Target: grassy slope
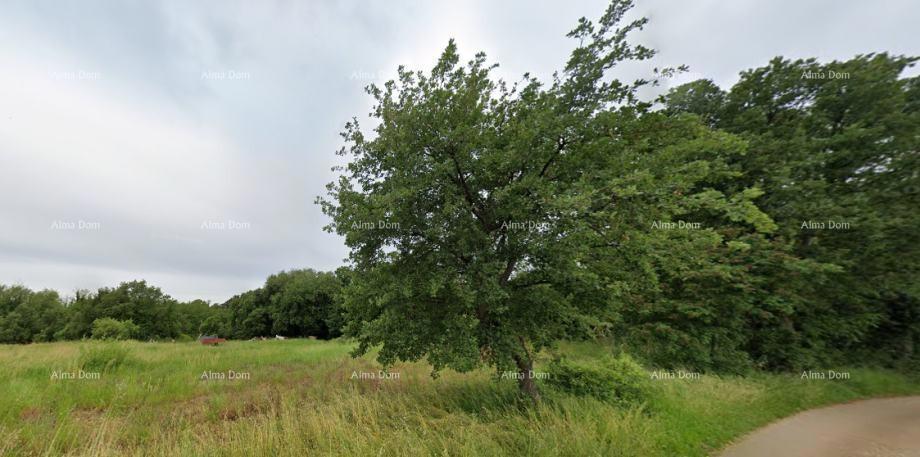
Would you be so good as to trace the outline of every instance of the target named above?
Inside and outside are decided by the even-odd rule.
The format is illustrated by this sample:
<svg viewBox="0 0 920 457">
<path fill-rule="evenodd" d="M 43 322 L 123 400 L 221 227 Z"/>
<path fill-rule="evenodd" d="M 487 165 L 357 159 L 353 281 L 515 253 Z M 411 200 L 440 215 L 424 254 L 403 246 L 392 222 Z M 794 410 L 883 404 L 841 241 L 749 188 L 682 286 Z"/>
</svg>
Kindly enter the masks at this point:
<svg viewBox="0 0 920 457">
<path fill-rule="evenodd" d="M 592 399 L 570 397 L 544 389 L 547 397 L 542 407 L 527 409 L 516 402 L 514 381 L 491 381 L 489 371 L 461 374 L 446 372 L 435 381 L 422 363 L 397 365 L 389 371 L 400 373 L 400 380 L 350 380 L 353 371 L 376 372 L 380 367 L 369 358 L 350 359 L 346 342 L 286 341 L 234 342 L 215 348 L 189 343 L 125 343 L 131 353 L 124 364 L 96 380 L 49 380 L 52 370 L 76 371 L 81 347 L 92 343 L 59 343 L 0 347 L 0 453 L 12 455 L 54 454 L 119 455 L 361 455 L 705 455 L 735 437 L 775 419 L 808 407 L 869 396 L 920 393 L 918 381 L 895 373 L 853 369 L 849 381 L 804 381 L 795 376 L 760 375 L 746 378 L 703 377 L 699 380 L 654 381 L 654 398 L 642 408 L 623 410 Z M 200 381 L 203 370 L 224 371 L 250 372 L 250 380 Z M 590 358 L 604 351 L 599 345 L 564 345 L 560 350 L 572 357 Z"/>
</svg>

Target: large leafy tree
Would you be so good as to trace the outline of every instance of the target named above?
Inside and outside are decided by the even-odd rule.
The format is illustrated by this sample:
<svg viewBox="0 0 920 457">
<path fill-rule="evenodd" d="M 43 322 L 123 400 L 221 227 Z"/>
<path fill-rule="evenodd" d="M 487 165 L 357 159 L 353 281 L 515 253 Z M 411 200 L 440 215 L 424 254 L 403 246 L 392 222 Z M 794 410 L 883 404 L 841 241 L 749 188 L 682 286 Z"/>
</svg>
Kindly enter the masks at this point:
<svg viewBox="0 0 920 457">
<path fill-rule="evenodd" d="M 686 270 L 695 267 L 697 255 L 724 247 L 740 249 L 743 243 L 729 244 L 738 234 L 714 231 L 712 221 L 736 224 L 740 234 L 772 230 L 772 222 L 750 202 L 759 194 L 755 188 L 728 194 L 717 188 L 719 181 L 738 175 L 728 167 L 724 156 L 741 153 L 744 145 L 729 135 L 712 133 L 696 120 L 648 114 L 648 105 L 638 102 L 635 90 L 649 81 L 624 83 L 609 76 L 609 70 L 622 61 L 648 59 L 654 52 L 626 41 L 627 35 L 647 23 L 644 19 L 621 23 L 632 2 L 614 0 L 597 24 L 583 19 L 569 35 L 580 42 L 563 70 L 547 85 L 529 76 L 512 86 L 494 78 L 483 54 L 460 66 L 456 45 L 451 41 L 430 73 L 399 70 L 399 79 L 368 90 L 377 102 L 371 116 L 379 123 L 368 138 L 354 119 L 342 134 L 349 145 L 340 151 L 351 158 L 339 179 L 329 185 L 329 199 L 318 199 L 333 221 L 329 228 L 345 237 L 354 271 L 343 294 L 348 320 L 347 331 L 359 340 L 358 354 L 380 344 L 379 358 L 383 363 L 427 358 L 436 371 L 446 367 L 464 371 L 483 364 L 517 372 L 521 390 L 535 400 L 540 396 L 531 376 L 534 353 L 560 339 L 577 337 L 616 320 L 627 307 L 649 305 L 645 294 L 660 290 L 662 267 L 681 277 L 666 260 L 682 247 Z M 699 232 L 652 229 L 657 222 L 677 222 L 680 217 L 697 218 Z M 705 311 L 699 296 L 694 303 L 714 326 L 719 311 Z"/>
</svg>

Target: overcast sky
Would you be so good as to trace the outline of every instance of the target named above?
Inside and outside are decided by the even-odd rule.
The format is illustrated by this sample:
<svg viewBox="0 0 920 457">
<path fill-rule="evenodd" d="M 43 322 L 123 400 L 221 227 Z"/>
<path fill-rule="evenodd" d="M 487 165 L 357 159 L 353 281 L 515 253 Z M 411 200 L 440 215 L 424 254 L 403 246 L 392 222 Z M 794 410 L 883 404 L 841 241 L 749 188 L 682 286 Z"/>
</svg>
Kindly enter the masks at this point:
<svg viewBox="0 0 920 457">
<path fill-rule="evenodd" d="M 342 125 L 353 116 L 365 117 L 371 103 L 361 88 L 394 75 L 397 64 L 428 69 L 452 36 L 466 58 L 481 50 L 500 65 L 499 75 L 514 80 L 527 71 L 544 77 L 561 67 L 574 43 L 564 37 L 581 15 L 596 19 L 606 5 L 601 1 L 347 1 L 337 2 L 43 1 L 26 0 L 0 2 L 0 283 L 55 289 L 64 294 L 144 278 L 179 300 L 202 298 L 218 302 L 260 285 L 269 274 L 285 269 L 310 267 L 327 270 L 341 266 L 347 251 L 340 239 L 321 230 L 328 221 L 313 202 L 332 178 Z M 738 71 L 766 63 L 774 55 L 839 59 L 875 51 L 920 55 L 920 1 L 802 1 L 639 0 L 636 12 L 652 19 L 638 40 L 661 51 L 654 64 L 623 69 L 619 75 L 632 80 L 652 65 L 688 64 L 691 71 L 677 82 L 707 77 L 726 87 L 736 80 Z"/>
</svg>

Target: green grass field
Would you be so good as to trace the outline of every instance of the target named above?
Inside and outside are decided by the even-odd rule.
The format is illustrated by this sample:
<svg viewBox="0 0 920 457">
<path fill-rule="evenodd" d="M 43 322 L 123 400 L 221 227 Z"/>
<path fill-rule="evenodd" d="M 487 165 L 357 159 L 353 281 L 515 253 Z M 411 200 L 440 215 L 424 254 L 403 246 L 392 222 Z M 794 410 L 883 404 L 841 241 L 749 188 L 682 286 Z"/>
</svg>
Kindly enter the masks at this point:
<svg viewBox="0 0 920 457">
<path fill-rule="evenodd" d="M 463 374 L 445 371 L 435 380 L 424 363 L 400 364 L 389 368 L 390 379 L 360 379 L 362 373 L 378 373 L 381 368 L 372 358 L 350 359 L 351 343 L 302 340 L 230 342 L 215 348 L 192 343 L 121 343 L 117 345 L 82 342 L 0 346 L 0 449 L 3 455 L 411 455 L 626 455 L 707 455 L 741 434 L 801 409 L 863 397 L 920 393 L 920 382 L 904 375 L 876 370 L 850 370 L 851 380 L 804 380 L 794 375 L 767 375 L 652 381 L 652 398 L 644 405 L 625 409 L 593 399 L 574 397 L 543 387 L 544 401 L 538 408 L 517 400 L 515 381 L 495 379 L 489 370 Z M 602 345 L 568 344 L 558 348 L 570 357 L 588 359 L 604 354 Z M 89 373 L 100 373 L 99 379 L 78 379 L 81 366 Z M 73 372 L 77 379 L 65 379 Z"/>
</svg>

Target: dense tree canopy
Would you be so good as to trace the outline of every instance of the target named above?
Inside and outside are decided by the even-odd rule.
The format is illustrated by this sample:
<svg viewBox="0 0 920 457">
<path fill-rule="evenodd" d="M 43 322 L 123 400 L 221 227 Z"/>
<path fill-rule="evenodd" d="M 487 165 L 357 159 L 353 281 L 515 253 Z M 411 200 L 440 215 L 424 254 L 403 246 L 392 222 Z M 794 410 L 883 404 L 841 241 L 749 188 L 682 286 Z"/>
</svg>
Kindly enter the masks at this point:
<svg viewBox="0 0 920 457">
<path fill-rule="evenodd" d="M 53 341 L 65 322 L 65 310 L 57 293 L 49 290 L 34 292 L 22 286 L 15 286 L 9 287 L 0 285 L 0 343 L 19 343 Z"/>
<path fill-rule="evenodd" d="M 374 139 L 366 138 L 354 120 L 344 132 L 351 160 L 340 180 L 330 185 L 331 199 L 322 202 L 335 230 L 351 248 L 356 273 L 346 291 L 347 329 L 361 341 L 360 353 L 379 343 L 382 362 L 427 358 L 437 369 L 449 367 L 464 371 L 484 362 L 503 370 L 514 368 L 522 375 L 521 389 L 536 398 L 535 388 L 528 378 L 535 352 L 559 339 L 578 337 L 629 312 L 636 320 L 658 322 L 676 306 L 713 328 L 736 307 L 731 298 L 697 290 L 667 297 L 666 282 L 684 280 L 730 282 L 732 272 L 720 267 L 718 256 L 747 246 L 740 237 L 774 230 L 774 223 L 750 202 L 761 194 L 756 188 L 735 189 L 728 183 L 740 174 L 728 165 L 733 156 L 743 153 L 743 142 L 728 134 L 712 131 L 693 117 L 677 118 L 649 112 L 649 105 L 637 101 L 634 91 L 646 81 L 627 84 L 608 77 L 607 71 L 621 61 L 647 59 L 653 52 L 624 41 L 629 32 L 643 27 L 644 19 L 619 26 L 629 2 L 614 2 L 597 25 L 585 20 L 569 35 L 585 43 L 574 51 L 562 74 L 547 85 L 529 77 L 513 87 L 492 79 L 484 54 L 461 67 L 455 44 L 451 42 L 430 74 L 401 70 L 399 80 L 368 89 L 377 102 L 373 115 L 379 122 Z"/>
<path fill-rule="evenodd" d="M 916 62 L 917 58 L 872 54 L 841 62 L 820 63 L 812 59 L 792 61 L 778 58 L 765 67 L 743 72 L 740 81 L 726 93 L 705 79 L 676 88 L 664 98 L 667 113 L 693 113 L 748 141 L 749 153 L 732 162 L 745 172 L 739 185 L 760 187 L 765 192 L 755 200 L 779 225 L 773 242 L 787 245 L 786 254 L 827 266 L 822 271 L 799 271 L 782 281 L 769 280 L 776 270 L 756 271 L 766 285 L 764 299 L 774 302 L 756 317 L 750 351 L 770 365 L 797 366 L 822 360 L 854 356 L 856 351 L 891 360 L 913 358 L 920 339 L 918 328 L 918 237 L 916 227 L 920 221 L 918 190 L 918 142 L 920 138 L 920 112 L 918 106 L 920 78 L 901 78 L 904 69 Z"/>
<path fill-rule="evenodd" d="M 144 281 L 124 282 L 115 288 L 101 288 L 96 293 L 80 292 L 67 308 L 69 319 L 63 331 L 63 337 L 73 339 L 91 336 L 93 322 L 100 318 L 109 318 L 121 321 L 131 321 L 139 327 L 135 337 L 142 339 L 174 338 L 179 336 L 179 323 L 177 311 L 177 302 L 157 288 L 149 285 Z"/>
<path fill-rule="evenodd" d="M 103 287 L 94 292 L 78 291 L 75 297 L 63 300 L 53 291 L 34 292 L 22 286 L 0 286 L 0 343 L 24 343 L 84 338 L 157 340 L 195 337 L 202 334 L 212 334 L 232 338 L 247 338 L 278 335 L 297 337 L 333 338 L 340 335 L 343 319 L 339 306 L 338 297 L 341 282 L 337 274 L 306 269 L 286 271 L 270 276 L 265 287 L 240 294 L 220 305 L 212 305 L 205 301 L 178 302 L 144 281 L 125 282 L 114 288 Z"/>
<path fill-rule="evenodd" d="M 264 336 L 279 335 L 293 337 L 311 336 L 323 339 L 338 337 L 341 333 L 342 317 L 337 297 L 341 287 L 341 280 L 336 274 L 305 269 L 280 272 L 268 278 L 263 287 L 233 297 L 220 307 L 224 312 L 206 321 L 209 333 L 217 333 L 243 339 Z"/>
</svg>

